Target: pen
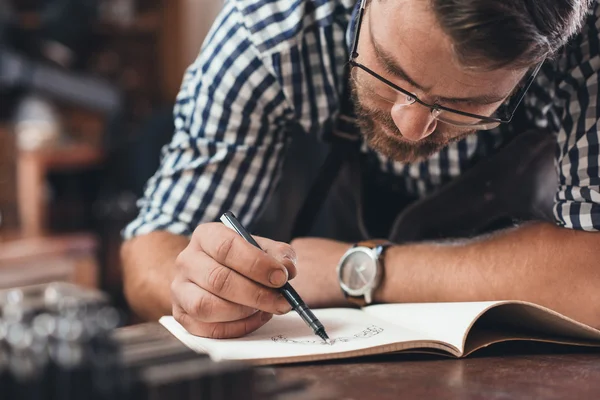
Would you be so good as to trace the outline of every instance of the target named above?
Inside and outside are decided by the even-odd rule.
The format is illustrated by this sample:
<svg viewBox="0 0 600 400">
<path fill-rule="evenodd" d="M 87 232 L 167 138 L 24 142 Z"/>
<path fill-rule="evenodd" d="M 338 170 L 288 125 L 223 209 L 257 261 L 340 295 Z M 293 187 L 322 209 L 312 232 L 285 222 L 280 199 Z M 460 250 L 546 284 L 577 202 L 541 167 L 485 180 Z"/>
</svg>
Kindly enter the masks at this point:
<svg viewBox="0 0 600 400">
<path fill-rule="evenodd" d="M 304 302 L 299 295 L 287 281 L 285 285 L 278 289 L 293 308 L 313 331 L 317 335 L 328 344 L 332 344 L 327 334 L 323 325 Z M 223 224 L 238 233 L 245 240 L 254 246 L 262 250 L 258 244 L 240 223 L 232 212 L 228 211 L 222 215 L 220 219 Z"/>
</svg>

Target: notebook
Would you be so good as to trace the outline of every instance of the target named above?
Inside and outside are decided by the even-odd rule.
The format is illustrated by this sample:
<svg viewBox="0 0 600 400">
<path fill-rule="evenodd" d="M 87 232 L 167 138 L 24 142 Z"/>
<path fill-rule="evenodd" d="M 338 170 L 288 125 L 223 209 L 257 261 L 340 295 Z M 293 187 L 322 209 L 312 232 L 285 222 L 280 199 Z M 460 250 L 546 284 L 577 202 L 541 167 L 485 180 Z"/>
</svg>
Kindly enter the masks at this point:
<svg viewBox="0 0 600 400">
<path fill-rule="evenodd" d="M 312 310 L 325 327 L 332 343 L 327 345 L 310 330 L 295 312 L 282 316 L 274 316 L 272 320 L 256 331 L 244 337 L 235 339 L 210 339 L 198 337 L 189 333 L 170 316 L 161 317 L 160 323 L 182 342 L 194 351 L 206 353 L 214 360 L 241 360 L 257 365 L 280 364 L 355 357 L 405 351 L 421 351 L 447 355 L 453 357 L 464 357 L 479 349 L 499 342 L 517 340 L 528 340 L 587 346 L 600 346 L 600 331 L 591 327 L 575 321 L 549 309 L 531 303 L 516 301 L 499 301 L 493 302 L 388 304 L 374 305 L 359 309 L 334 308 Z"/>
</svg>

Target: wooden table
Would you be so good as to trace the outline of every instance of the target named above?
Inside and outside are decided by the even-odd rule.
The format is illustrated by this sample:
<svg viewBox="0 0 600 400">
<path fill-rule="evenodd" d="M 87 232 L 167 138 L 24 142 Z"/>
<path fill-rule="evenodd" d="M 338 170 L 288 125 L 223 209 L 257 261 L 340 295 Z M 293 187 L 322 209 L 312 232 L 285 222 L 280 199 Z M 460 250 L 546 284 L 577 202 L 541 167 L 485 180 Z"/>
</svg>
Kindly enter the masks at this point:
<svg viewBox="0 0 600 400">
<path fill-rule="evenodd" d="M 18 232 L 1 232 L 0 237 L 0 289 L 54 282 L 54 281 L 69 282 L 88 288 L 97 288 L 99 284 L 99 267 L 97 258 L 98 240 L 94 235 L 86 233 L 80 233 L 31 237 Z"/>
<path fill-rule="evenodd" d="M 281 380 L 305 379 L 308 393 L 300 398 L 315 399 L 361 400 L 412 399 L 480 399 L 484 400 L 519 399 L 600 399 L 600 350 L 568 348 L 539 344 L 513 344 L 493 346 L 465 359 L 456 360 L 434 356 L 413 354 L 381 356 L 356 360 L 276 367 L 275 372 Z"/>
</svg>

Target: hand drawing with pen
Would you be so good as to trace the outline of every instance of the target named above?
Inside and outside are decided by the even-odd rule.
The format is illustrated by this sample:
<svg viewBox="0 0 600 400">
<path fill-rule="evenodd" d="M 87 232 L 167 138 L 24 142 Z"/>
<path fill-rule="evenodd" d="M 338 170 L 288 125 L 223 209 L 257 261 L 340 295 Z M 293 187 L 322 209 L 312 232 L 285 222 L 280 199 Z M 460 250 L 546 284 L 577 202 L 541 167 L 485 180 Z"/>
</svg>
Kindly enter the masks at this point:
<svg viewBox="0 0 600 400">
<path fill-rule="evenodd" d="M 347 336 L 336 338 L 332 338 L 329 344 L 323 341 L 319 340 L 301 340 L 291 339 L 284 335 L 278 335 L 271 338 L 272 341 L 276 343 L 301 344 L 312 345 L 318 344 L 322 345 L 329 346 L 333 345 L 337 343 L 346 343 L 351 341 L 365 339 L 373 337 L 383 332 L 384 329 L 375 325 L 370 325 L 365 329 L 351 336 Z"/>
</svg>

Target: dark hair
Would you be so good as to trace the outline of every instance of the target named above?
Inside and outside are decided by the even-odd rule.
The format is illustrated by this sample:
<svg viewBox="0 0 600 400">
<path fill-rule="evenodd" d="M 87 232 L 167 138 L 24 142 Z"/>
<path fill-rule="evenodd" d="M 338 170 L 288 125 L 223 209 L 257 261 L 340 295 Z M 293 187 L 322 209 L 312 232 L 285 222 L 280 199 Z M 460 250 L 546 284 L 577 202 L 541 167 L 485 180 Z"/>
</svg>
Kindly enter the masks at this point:
<svg viewBox="0 0 600 400">
<path fill-rule="evenodd" d="M 571 37 L 579 32 L 593 0 L 429 0 L 442 30 L 447 34 L 453 43 L 455 55 L 462 65 L 494 68 L 510 66 L 521 67 L 529 67 L 553 56 Z"/>
</svg>

